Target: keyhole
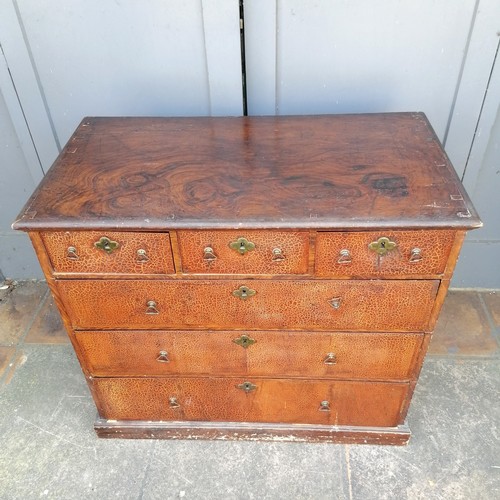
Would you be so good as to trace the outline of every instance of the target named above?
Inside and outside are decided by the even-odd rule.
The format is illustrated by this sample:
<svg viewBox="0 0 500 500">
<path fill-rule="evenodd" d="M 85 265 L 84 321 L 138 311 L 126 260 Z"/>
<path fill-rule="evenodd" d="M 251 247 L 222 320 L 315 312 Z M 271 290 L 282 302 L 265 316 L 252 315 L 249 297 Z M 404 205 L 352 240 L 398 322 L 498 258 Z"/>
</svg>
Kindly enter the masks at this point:
<svg viewBox="0 0 500 500">
<path fill-rule="evenodd" d="M 380 243 L 382 248 L 385 248 L 386 244 L 385 245 L 385 241 L 383 241 Z"/>
</svg>

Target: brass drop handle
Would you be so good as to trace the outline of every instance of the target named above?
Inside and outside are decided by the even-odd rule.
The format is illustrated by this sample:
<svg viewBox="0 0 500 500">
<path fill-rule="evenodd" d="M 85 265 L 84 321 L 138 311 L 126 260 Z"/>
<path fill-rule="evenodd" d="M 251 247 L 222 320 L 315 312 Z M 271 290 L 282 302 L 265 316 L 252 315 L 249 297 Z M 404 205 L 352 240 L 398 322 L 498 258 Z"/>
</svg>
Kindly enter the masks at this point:
<svg viewBox="0 0 500 500">
<path fill-rule="evenodd" d="M 229 243 L 229 247 L 243 255 L 249 251 L 251 251 L 255 249 L 255 244 L 252 242 L 243 237 L 241 237 L 236 240 Z"/>
<path fill-rule="evenodd" d="M 237 297 L 243 300 L 247 300 L 250 297 L 254 296 L 256 293 L 256 291 L 244 285 L 242 286 L 232 292 L 233 296 Z"/>
<path fill-rule="evenodd" d="M 389 251 L 394 250 L 397 246 L 397 244 L 386 237 L 380 237 L 377 241 L 371 242 L 368 246 L 368 248 L 376 253 L 380 256 L 385 256 Z"/>
<path fill-rule="evenodd" d="M 105 236 L 104 236 L 94 243 L 95 247 L 104 251 L 108 254 L 110 254 L 120 246 L 118 242 L 112 240 Z"/>
<path fill-rule="evenodd" d="M 137 252 L 137 262 L 142 263 L 150 261 L 146 251 L 147 250 L 142 249 L 138 249 Z"/>
<path fill-rule="evenodd" d="M 79 258 L 76 248 L 72 246 L 69 246 L 67 249 L 67 258 L 71 260 L 78 260 Z"/>
<path fill-rule="evenodd" d="M 416 263 L 422 261 L 423 258 L 421 249 L 416 247 L 412 249 L 411 252 L 409 260 L 410 263 Z"/>
<path fill-rule="evenodd" d="M 233 340 L 234 343 L 246 349 L 250 346 L 257 342 L 256 341 L 256 340 L 247 335 L 243 334 L 241 336 Z"/>
<path fill-rule="evenodd" d="M 348 264 L 352 262 L 352 260 L 350 252 L 348 249 L 344 249 L 340 250 L 339 255 L 337 262 L 339 264 Z"/>
<path fill-rule="evenodd" d="M 342 300 L 340 297 L 335 297 L 331 299 L 327 302 L 332 306 L 333 309 L 338 310 L 340 307 Z"/>
<path fill-rule="evenodd" d="M 159 310 L 157 308 L 157 304 L 155 301 L 149 300 L 151 301 L 147 301 L 146 307 L 147 305 L 146 313 L 144 314 L 150 315 L 154 315 L 159 314 Z"/>
<path fill-rule="evenodd" d="M 208 246 L 209 247 L 205 247 L 203 251 L 204 253 L 203 259 L 208 262 L 216 261 L 217 257 L 212 248 Z"/>
<path fill-rule="evenodd" d="M 321 401 L 319 409 L 319 411 L 327 412 L 331 412 L 330 405 L 329 401 L 325 400 L 323 401 Z"/>
<path fill-rule="evenodd" d="M 169 407 L 173 409 L 176 409 L 180 407 L 180 406 L 179 402 L 178 402 L 176 397 L 170 397 L 169 400 Z"/>
<path fill-rule="evenodd" d="M 329 365 L 334 365 L 338 362 L 337 361 L 335 353 L 331 352 L 329 354 L 328 352 L 326 356 L 324 359 L 324 364 Z"/>
<path fill-rule="evenodd" d="M 275 262 L 281 262 L 285 260 L 286 258 L 281 249 L 279 248 L 274 248 L 272 252 L 273 254 L 272 261 Z"/>
<path fill-rule="evenodd" d="M 252 383 L 248 381 L 243 382 L 243 383 L 236 385 L 237 388 L 242 390 L 247 393 L 257 389 L 257 386 Z"/>
<path fill-rule="evenodd" d="M 168 352 L 163 350 L 158 352 L 160 353 L 156 359 L 156 361 L 163 363 L 167 363 L 171 361 L 170 360 L 168 356 Z"/>
</svg>

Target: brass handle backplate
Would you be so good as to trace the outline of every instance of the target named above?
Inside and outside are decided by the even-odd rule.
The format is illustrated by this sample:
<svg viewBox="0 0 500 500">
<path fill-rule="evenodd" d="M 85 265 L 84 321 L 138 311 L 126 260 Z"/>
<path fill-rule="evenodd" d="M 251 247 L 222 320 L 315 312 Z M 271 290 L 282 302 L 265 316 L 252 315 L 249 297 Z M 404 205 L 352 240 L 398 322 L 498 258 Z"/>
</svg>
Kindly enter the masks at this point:
<svg viewBox="0 0 500 500">
<path fill-rule="evenodd" d="M 217 257 L 212 248 L 208 246 L 204 248 L 203 253 L 204 253 L 203 258 L 205 261 L 210 262 L 214 261 L 218 258 Z"/>
<path fill-rule="evenodd" d="M 95 247 L 104 251 L 109 254 L 110 254 L 120 246 L 118 242 L 110 240 L 108 237 L 104 236 L 94 243 Z"/>
<path fill-rule="evenodd" d="M 137 262 L 142 263 L 150 261 L 146 251 L 147 250 L 142 249 L 138 249 L 136 253 L 137 255 L 137 259 L 136 257 Z"/>
<path fill-rule="evenodd" d="M 384 256 L 390 251 L 396 248 L 397 244 L 386 237 L 380 237 L 377 241 L 371 242 L 368 246 L 368 248 L 376 253 L 380 256 Z"/>
<path fill-rule="evenodd" d="M 245 300 L 255 295 L 256 291 L 244 285 L 242 286 L 232 292 L 233 296 L 237 297 L 243 300 Z"/>
<path fill-rule="evenodd" d="M 164 363 L 166 363 L 170 362 L 170 360 L 168 356 L 168 352 L 163 350 L 161 351 L 159 351 L 158 356 L 156 359 L 156 361 Z"/>
<path fill-rule="evenodd" d="M 243 383 L 236 385 L 237 388 L 242 390 L 248 393 L 252 391 L 257 389 L 257 386 L 252 383 L 248 381 L 243 382 Z"/>
<path fill-rule="evenodd" d="M 340 297 L 334 297 L 328 301 L 331 306 L 335 309 L 339 309 L 342 301 Z"/>
<path fill-rule="evenodd" d="M 169 400 L 169 407 L 173 409 L 179 408 L 180 406 L 179 402 L 178 402 L 176 397 L 170 397 Z"/>
<path fill-rule="evenodd" d="M 421 249 L 419 248 L 413 248 L 411 251 L 410 257 L 409 260 L 410 263 L 416 263 L 422 261 L 423 258 Z"/>
<path fill-rule="evenodd" d="M 325 401 L 321 401 L 319 409 L 319 411 L 327 412 L 331 412 L 330 405 L 329 401 L 323 400 Z"/>
<path fill-rule="evenodd" d="M 339 264 L 348 264 L 352 262 L 351 254 L 350 254 L 349 250 L 345 249 L 343 249 L 339 252 L 339 256 L 337 262 Z"/>
<path fill-rule="evenodd" d="M 281 262 L 285 260 L 286 258 L 284 254 L 283 253 L 281 248 L 274 248 L 272 252 L 273 254 L 272 261 L 275 262 Z"/>
<path fill-rule="evenodd" d="M 257 342 L 256 341 L 256 340 L 247 335 L 243 334 L 241 336 L 233 340 L 234 343 L 246 349 L 247 348 Z"/>
<path fill-rule="evenodd" d="M 71 260 L 78 260 L 79 258 L 76 248 L 72 246 L 71 246 L 67 248 L 67 258 Z"/>
<path fill-rule="evenodd" d="M 154 315 L 159 314 L 159 309 L 158 311 L 156 302 L 151 300 L 152 301 L 147 301 L 146 306 L 147 306 L 146 313 L 144 314 L 150 315 Z"/>
<path fill-rule="evenodd" d="M 324 359 L 324 364 L 329 365 L 334 365 L 338 362 L 337 361 L 335 353 L 329 352 L 331 353 L 327 353 L 326 357 Z"/>
<path fill-rule="evenodd" d="M 239 252 L 242 256 L 243 255 L 249 251 L 251 251 L 255 249 L 255 244 L 252 242 L 243 237 L 241 237 L 236 240 L 229 243 L 229 247 L 234 250 Z"/>
</svg>

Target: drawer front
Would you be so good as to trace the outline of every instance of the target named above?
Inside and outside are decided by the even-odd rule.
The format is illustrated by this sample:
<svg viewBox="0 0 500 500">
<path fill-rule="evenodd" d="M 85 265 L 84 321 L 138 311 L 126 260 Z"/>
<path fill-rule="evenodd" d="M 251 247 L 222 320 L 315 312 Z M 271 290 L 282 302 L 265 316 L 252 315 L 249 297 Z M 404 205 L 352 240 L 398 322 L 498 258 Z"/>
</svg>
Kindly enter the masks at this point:
<svg viewBox="0 0 500 500">
<path fill-rule="evenodd" d="M 312 377 L 407 380 L 411 377 L 424 334 L 370 333 L 250 332 L 142 331 L 82 331 L 75 335 L 88 368 L 93 376 L 156 376 L 177 374 L 269 376 Z"/>
<path fill-rule="evenodd" d="M 108 273 L 147 274 L 171 274 L 175 272 L 172 255 L 169 233 L 150 233 L 91 231 L 57 231 L 55 232 L 42 232 L 41 236 L 51 261 L 55 273 L 73 273 L 77 274 Z"/>
<path fill-rule="evenodd" d="M 317 232 L 315 270 L 317 276 L 347 276 L 360 277 L 381 276 L 440 275 L 444 272 L 449 254 L 454 241 L 456 232 L 451 230 L 417 230 L 413 231 L 342 232 Z"/>
<path fill-rule="evenodd" d="M 177 231 L 182 263 L 182 272 L 187 273 L 238 274 L 304 274 L 308 272 L 309 247 L 309 232 L 273 231 Z"/>
<path fill-rule="evenodd" d="M 99 402 L 102 417 L 115 420 L 157 420 L 259 422 L 302 423 L 333 425 L 381 426 L 397 426 L 400 422 L 400 412 L 408 393 L 408 384 L 398 383 L 341 381 L 335 382 L 279 379 L 211 378 L 98 378 L 93 380 L 93 387 Z"/>
<path fill-rule="evenodd" d="M 193 280 L 62 280 L 57 282 L 60 295 L 68 308 L 74 329 L 223 329 L 278 330 L 395 331 L 425 331 L 439 282 L 428 280 L 384 280 L 360 281 L 338 280 L 302 281 L 280 280 L 229 280 L 225 281 Z"/>
</svg>

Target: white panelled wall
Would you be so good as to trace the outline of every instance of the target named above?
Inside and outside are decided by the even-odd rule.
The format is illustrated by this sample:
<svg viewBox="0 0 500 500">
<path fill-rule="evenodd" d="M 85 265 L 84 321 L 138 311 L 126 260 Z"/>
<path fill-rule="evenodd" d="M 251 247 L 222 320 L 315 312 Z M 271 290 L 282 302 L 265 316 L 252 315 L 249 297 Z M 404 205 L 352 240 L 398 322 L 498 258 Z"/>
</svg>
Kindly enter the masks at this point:
<svg viewBox="0 0 500 500">
<path fill-rule="evenodd" d="M 500 26 L 500 5 L 497 0 L 314 0 L 243 0 L 247 100 L 248 114 L 293 114 L 425 111 L 486 223 L 484 228 L 469 234 L 454 280 L 454 286 L 500 288 L 500 218 L 500 168 L 498 107 L 500 100 L 500 65 L 496 63 Z M 0 0 L 0 85 L 1 155 L 0 208 L 0 269 L 6 277 L 27 278 L 41 275 L 26 236 L 9 231 L 10 222 L 80 120 L 87 115 L 139 115 L 162 116 L 205 115 L 241 115 L 243 108 L 239 0 L 152 0 L 148 2 L 85 0 L 35 2 L 28 0 Z"/>
</svg>

